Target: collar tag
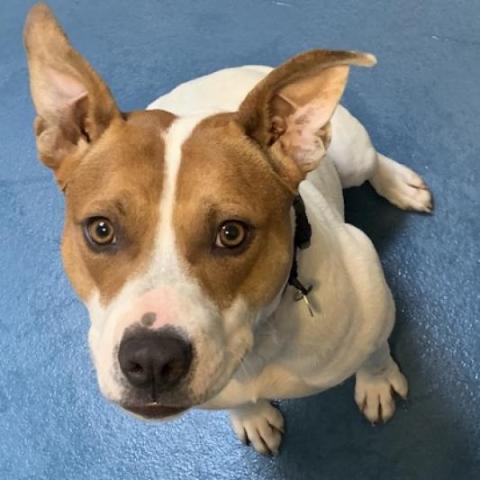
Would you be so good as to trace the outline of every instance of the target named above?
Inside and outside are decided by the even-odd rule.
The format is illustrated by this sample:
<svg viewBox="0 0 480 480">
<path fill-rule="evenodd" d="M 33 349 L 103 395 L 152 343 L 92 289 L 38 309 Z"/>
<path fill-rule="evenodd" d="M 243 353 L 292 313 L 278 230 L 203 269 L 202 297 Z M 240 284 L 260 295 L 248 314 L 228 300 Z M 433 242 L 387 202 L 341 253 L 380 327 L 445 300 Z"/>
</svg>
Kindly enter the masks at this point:
<svg viewBox="0 0 480 480">
<path fill-rule="evenodd" d="M 311 317 L 314 317 L 315 315 L 313 307 L 307 295 L 312 291 L 313 287 L 314 286 L 310 285 L 306 287 L 297 280 L 297 284 L 293 286 L 296 290 L 294 298 L 295 302 L 303 301 L 307 307 Z"/>
<path fill-rule="evenodd" d="M 311 317 L 313 317 L 315 316 L 313 308 L 309 300 L 307 295 L 303 295 L 303 293 L 301 297 L 305 303 L 309 312 Z"/>
</svg>

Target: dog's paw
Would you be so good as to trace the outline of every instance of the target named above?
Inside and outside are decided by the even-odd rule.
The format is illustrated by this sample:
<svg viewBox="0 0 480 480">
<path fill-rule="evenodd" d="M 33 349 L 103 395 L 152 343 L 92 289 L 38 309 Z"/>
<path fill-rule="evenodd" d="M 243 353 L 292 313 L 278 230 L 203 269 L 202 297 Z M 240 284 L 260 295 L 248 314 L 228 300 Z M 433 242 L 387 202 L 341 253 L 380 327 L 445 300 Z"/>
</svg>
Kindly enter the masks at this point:
<svg viewBox="0 0 480 480">
<path fill-rule="evenodd" d="M 377 192 L 396 206 L 402 209 L 431 213 L 433 209 L 432 195 L 428 187 L 420 176 L 411 169 L 388 158 L 383 156 L 379 160 L 379 167 L 371 182 Z"/>
<path fill-rule="evenodd" d="M 431 193 L 421 177 L 413 171 L 403 165 L 402 168 L 395 178 L 392 181 L 388 190 L 386 197 L 390 202 L 402 209 L 407 210 L 413 210 L 422 212 L 431 213 L 433 208 L 432 197 Z"/>
<path fill-rule="evenodd" d="M 281 442 L 284 429 L 284 420 L 282 415 L 279 410 L 271 405 L 269 401 L 261 400 L 256 403 L 244 406 L 231 411 L 231 421 L 234 432 L 241 441 L 246 444 L 251 444 L 257 452 L 267 455 L 268 454 L 277 455 Z"/>
<path fill-rule="evenodd" d="M 387 372 L 375 375 L 365 372 L 358 372 L 356 376 L 355 395 L 355 400 L 360 410 L 370 422 L 375 423 L 387 422 L 393 415 L 395 411 L 395 404 L 394 393 L 396 393 L 405 399 L 408 393 L 408 384 L 405 376 L 401 373 L 395 363 Z"/>
</svg>

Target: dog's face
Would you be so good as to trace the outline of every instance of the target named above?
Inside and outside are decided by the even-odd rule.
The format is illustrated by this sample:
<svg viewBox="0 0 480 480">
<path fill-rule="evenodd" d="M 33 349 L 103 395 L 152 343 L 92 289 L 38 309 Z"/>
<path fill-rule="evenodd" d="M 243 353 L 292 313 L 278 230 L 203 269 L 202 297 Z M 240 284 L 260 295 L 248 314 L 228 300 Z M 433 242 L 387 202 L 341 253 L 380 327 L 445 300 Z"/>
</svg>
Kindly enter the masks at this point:
<svg viewBox="0 0 480 480">
<path fill-rule="evenodd" d="M 166 111 L 120 112 L 104 82 L 71 46 L 47 7 L 39 5 L 30 12 L 25 31 L 32 95 L 37 112 L 35 127 L 39 157 L 53 170 L 67 202 L 62 250 L 65 269 L 77 293 L 87 305 L 91 319 L 89 341 L 102 392 L 107 398 L 142 416 L 159 419 L 211 399 L 228 383 L 255 342 L 255 326 L 277 306 L 290 270 L 293 246 L 290 212 L 293 195 L 300 181 L 323 158 L 329 139 L 329 120 L 343 91 L 348 73 L 348 64 L 370 65 L 372 58 L 357 53 L 314 51 L 295 58 L 272 72 L 247 97 L 238 111 L 199 118 L 178 118 Z"/>
</svg>

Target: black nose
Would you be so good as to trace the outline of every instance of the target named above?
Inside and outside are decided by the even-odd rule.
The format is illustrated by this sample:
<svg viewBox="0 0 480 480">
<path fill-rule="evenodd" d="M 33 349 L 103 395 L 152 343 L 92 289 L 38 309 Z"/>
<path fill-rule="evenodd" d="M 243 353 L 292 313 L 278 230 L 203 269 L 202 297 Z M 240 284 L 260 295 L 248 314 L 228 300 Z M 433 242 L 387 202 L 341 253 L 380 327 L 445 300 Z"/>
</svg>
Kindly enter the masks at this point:
<svg viewBox="0 0 480 480">
<path fill-rule="evenodd" d="M 190 343 L 173 330 L 162 329 L 155 332 L 142 330 L 125 335 L 120 344 L 118 357 L 121 370 L 131 385 L 138 388 L 150 389 L 155 401 L 157 394 L 172 389 L 185 377 L 189 370 L 192 358 L 192 349 Z"/>
</svg>

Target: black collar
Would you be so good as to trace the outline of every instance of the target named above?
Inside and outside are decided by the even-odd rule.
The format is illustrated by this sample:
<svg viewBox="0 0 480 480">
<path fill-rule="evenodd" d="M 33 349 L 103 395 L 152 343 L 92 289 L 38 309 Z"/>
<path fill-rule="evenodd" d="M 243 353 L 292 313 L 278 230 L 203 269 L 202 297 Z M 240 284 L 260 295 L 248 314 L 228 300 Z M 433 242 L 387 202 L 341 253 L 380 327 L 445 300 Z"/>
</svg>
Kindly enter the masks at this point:
<svg viewBox="0 0 480 480">
<path fill-rule="evenodd" d="M 298 275 L 297 253 L 297 249 L 303 250 L 309 247 L 312 234 L 312 229 L 307 216 L 304 201 L 298 193 L 294 198 L 293 205 L 295 216 L 294 249 L 292 266 L 288 280 L 288 284 L 294 287 L 302 297 L 306 297 L 312 289 L 312 286 L 306 286 L 299 280 Z"/>
</svg>

